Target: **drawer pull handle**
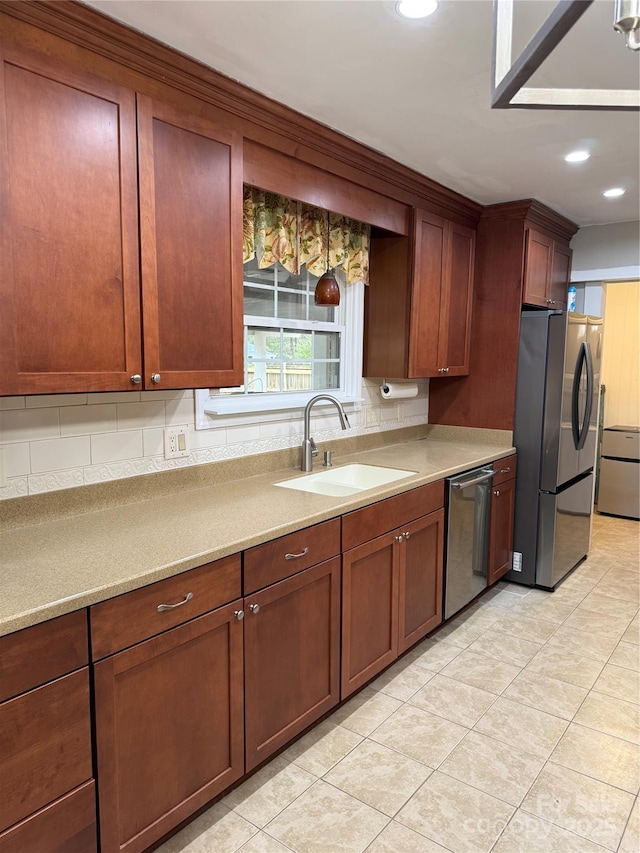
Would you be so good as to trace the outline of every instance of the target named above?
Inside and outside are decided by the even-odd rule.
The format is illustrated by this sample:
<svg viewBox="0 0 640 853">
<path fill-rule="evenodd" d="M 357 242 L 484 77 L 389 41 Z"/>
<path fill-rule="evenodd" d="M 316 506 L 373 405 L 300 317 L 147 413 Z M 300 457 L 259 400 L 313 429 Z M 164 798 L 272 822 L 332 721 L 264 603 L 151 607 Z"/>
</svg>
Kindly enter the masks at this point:
<svg viewBox="0 0 640 853">
<path fill-rule="evenodd" d="M 184 599 L 174 604 L 161 604 L 157 606 L 157 612 L 161 612 L 174 609 L 181 606 L 185 604 L 193 598 L 193 592 L 188 592 Z"/>
<path fill-rule="evenodd" d="M 305 546 L 302 551 L 298 553 L 285 553 L 285 560 L 290 560 L 298 558 L 305 556 L 308 552 L 309 548 Z"/>
<path fill-rule="evenodd" d="M 503 474 L 510 473 L 511 470 L 509 466 L 508 468 L 506 468 L 500 469 L 500 473 Z"/>
</svg>

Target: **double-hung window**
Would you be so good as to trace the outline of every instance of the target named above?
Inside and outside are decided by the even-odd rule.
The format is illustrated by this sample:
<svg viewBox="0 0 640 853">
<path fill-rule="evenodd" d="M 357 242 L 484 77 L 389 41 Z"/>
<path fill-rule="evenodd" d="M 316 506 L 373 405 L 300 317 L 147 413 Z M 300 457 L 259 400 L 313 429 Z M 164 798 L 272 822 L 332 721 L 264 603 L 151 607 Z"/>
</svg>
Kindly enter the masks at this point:
<svg viewBox="0 0 640 853">
<path fill-rule="evenodd" d="M 269 266 L 260 263 L 258 257 L 249 252 L 249 259 L 243 265 L 244 295 L 244 373 L 242 386 L 198 392 L 198 426 L 215 426 L 215 416 L 260 412 L 274 412 L 304 407 L 314 394 L 328 393 L 345 403 L 361 401 L 364 284 L 360 280 L 347 284 L 346 274 L 338 267 L 333 272 L 340 285 L 341 297 L 339 306 L 317 306 L 313 300 L 318 277 L 308 270 L 305 262 L 298 265 L 299 272 L 292 272 L 271 256 Z M 272 195 L 271 199 L 292 205 L 296 204 Z M 270 231 L 268 241 L 274 239 Z"/>
<path fill-rule="evenodd" d="M 244 381 L 240 387 L 211 389 L 204 403 L 204 411 L 212 415 L 299 408 L 314 394 L 326 392 L 345 402 L 359 402 L 362 368 L 363 284 L 359 283 L 341 287 L 341 305 L 327 307 L 314 305 L 314 292 L 317 278 L 304 269 L 297 275 L 290 273 L 279 264 L 260 271 L 255 260 L 244 266 Z M 335 278 L 341 279 L 339 270 Z"/>
</svg>

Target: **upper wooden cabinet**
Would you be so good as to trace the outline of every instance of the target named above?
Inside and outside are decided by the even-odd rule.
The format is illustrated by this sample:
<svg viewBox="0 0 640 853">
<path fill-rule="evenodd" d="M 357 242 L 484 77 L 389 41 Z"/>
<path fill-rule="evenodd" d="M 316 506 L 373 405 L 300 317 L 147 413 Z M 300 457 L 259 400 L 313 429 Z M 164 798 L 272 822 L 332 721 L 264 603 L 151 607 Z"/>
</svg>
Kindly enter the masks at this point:
<svg viewBox="0 0 640 853">
<path fill-rule="evenodd" d="M 0 317 L 0 395 L 228 385 L 242 380 L 241 198 L 241 148 L 231 133 L 138 95 L 128 89 L 17 46 L 2 49 L 0 112 L 0 295 L 3 307 Z M 139 240 L 141 240 L 143 321 L 141 325 Z M 140 235 L 138 228 L 138 178 L 140 193 Z"/>
<path fill-rule="evenodd" d="M 566 243 L 559 242 L 549 235 L 530 227 L 526 228 L 523 282 L 523 303 L 539 307 L 565 309 L 567 305 L 567 293 L 570 274 L 572 251 Z"/>
<path fill-rule="evenodd" d="M 513 430 L 521 310 L 523 303 L 545 308 L 565 308 L 571 257 L 569 242 L 577 230 L 576 225 L 535 200 L 530 199 L 488 206 L 482 213 L 477 230 L 473 317 L 469 375 L 431 384 L 429 391 L 429 423 L 507 430 Z"/>
<path fill-rule="evenodd" d="M 365 375 L 383 376 L 412 378 L 468 374 L 475 243 L 475 232 L 471 229 L 425 211 L 415 211 L 412 238 L 380 236 L 372 240 L 371 263 L 371 285 L 366 294 L 365 333 Z"/>
<path fill-rule="evenodd" d="M 0 228 L 2 242 L 0 280 L 0 394 L 27 394 L 131 388 L 131 375 L 141 372 L 136 169 L 135 94 L 123 88 L 25 51 L 7 47 L 2 54 L 0 109 Z"/>
<path fill-rule="evenodd" d="M 138 124 L 141 254 L 145 387 L 158 388 L 229 386 L 242 382 L 243 289 L 242 276 L 242 151 L 232 132 L 216 127 L 206 120 L 138 95 Z"/>
</svg>

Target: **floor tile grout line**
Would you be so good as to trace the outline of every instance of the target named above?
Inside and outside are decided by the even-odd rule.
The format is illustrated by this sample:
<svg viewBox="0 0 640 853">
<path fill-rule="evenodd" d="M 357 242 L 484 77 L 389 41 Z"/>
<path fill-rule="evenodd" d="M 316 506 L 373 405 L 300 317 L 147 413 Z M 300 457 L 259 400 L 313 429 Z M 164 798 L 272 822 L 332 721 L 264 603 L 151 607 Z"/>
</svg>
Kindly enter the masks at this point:
<svg viewBox="0 0 640 853">
<path fill-rule="evenodd" d="M 620 785 L 602 779 L 582 770 L 577 770 L 573 767 L 563 764 L 557 760 L 553 760 L 551 755 L 545 762 L 545 764 L 552 764 L 558 767 L 569 770 L 582 776 L 584 776 L 595 781 L 635 797 L 638 795 L 638 790 L 634 791 L 630 791 L 629 789 L 620 787 Z"/>
</svg>

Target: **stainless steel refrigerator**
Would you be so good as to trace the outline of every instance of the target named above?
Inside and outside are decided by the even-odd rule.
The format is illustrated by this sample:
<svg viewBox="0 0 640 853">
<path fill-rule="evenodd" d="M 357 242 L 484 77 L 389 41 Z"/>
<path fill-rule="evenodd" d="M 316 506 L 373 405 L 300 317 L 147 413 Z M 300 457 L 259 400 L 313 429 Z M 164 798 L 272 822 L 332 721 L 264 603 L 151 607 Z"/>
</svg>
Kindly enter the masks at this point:
<svg viewBox="0 0 640 853">
<path fill-rule="evenodd" d="M 505 578 L 519 583 L 553 590 L 587 555 L 590 542 L 598 419 L 603 322 L 601 318 L 574 313 L 530 310 L 522 312 L 517 380 L 514 443 L 518 451 L 514 535 L 514 568 Z"/>
</svg>

